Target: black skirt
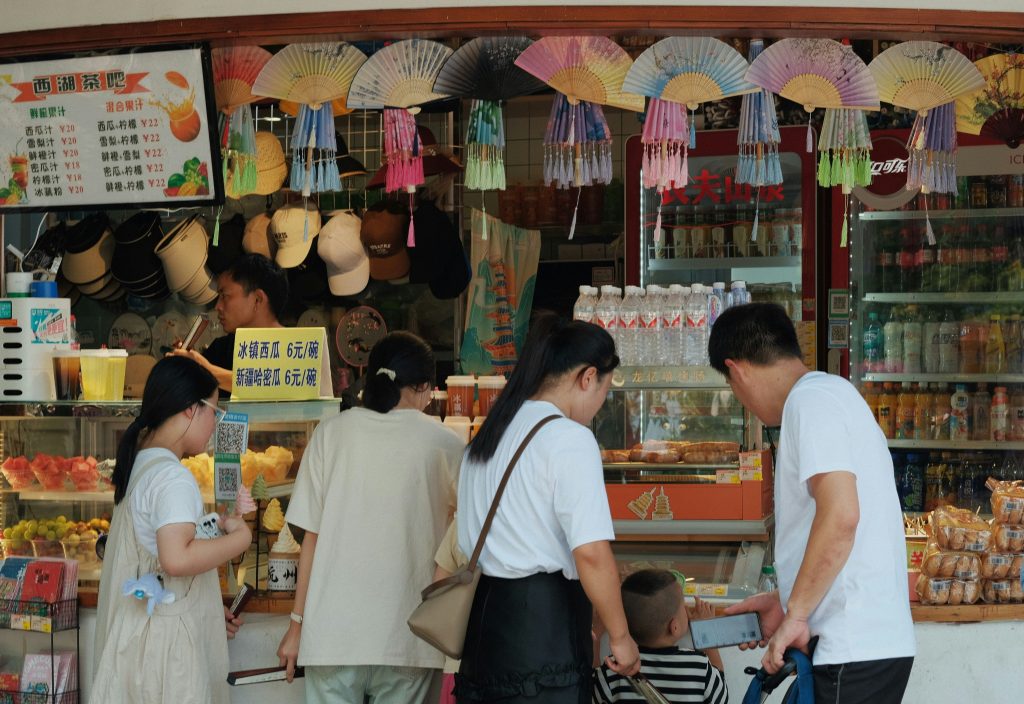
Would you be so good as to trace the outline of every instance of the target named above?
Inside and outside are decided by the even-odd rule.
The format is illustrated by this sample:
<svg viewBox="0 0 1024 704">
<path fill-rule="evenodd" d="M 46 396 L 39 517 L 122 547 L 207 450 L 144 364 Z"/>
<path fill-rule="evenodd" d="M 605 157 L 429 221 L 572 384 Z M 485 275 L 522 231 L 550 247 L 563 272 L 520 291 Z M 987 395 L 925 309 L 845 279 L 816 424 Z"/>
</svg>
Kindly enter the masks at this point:
<svg viewBox="0 0 1024 704">
<path fill-rule="evenodd" d="M 591 701 L 592 653 L 592 607 L 579 581 L 566 579 L 560 572 L 517 579 L 505 579 L 482 576 L 472 606 L 460 670 L 456 676 L 454 693 L 459 704 L 486 702 L 544 704 L 587 704 Z"/>
</svg>

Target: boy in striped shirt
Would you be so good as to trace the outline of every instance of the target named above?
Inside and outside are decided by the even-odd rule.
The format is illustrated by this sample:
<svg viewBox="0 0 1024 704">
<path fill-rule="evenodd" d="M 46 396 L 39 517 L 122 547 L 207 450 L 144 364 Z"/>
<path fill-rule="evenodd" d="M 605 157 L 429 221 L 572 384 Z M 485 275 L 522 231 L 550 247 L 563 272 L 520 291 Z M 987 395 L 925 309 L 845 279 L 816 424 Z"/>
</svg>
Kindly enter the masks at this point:
<svg viewBox="0 0 1024 704">
<path fill-rule="evenodd" d="M 681 585 L 673 573 L 666 570 L 649 569 L 635 572 L 624 581 L 621 587 L 622 599 L 630 634 L 640 648 L 642 674 L 673 704 L 727 704 L 728 696 L 721 658 L 717 650 L 709 650 L 705 653 L 680 649 L 676 644 L 689 629 L 689 617 Z M 593 700 L 594 704 L 609 704 L 621 702 L 645 702 L 643 698 L 634 691 L 627 680 L 604 665 L 595 671 Z M 713 616 L 713 607 L 697 599 L 693 615 L 708 619 Z"/>
</svg>

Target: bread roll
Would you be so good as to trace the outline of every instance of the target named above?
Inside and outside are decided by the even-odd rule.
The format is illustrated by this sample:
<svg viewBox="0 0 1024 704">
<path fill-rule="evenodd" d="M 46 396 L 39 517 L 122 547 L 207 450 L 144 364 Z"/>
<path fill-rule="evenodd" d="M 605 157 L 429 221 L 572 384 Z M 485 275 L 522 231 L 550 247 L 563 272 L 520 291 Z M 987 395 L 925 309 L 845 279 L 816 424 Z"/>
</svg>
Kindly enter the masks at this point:
<svg viewBox="0 0 1024 704">
<path fill-rule="evenodd" d="M 976 580 L 972 580 L 964 583 L 964 590 L 963 603 L 968 604 L 973 604 L 977 602 L 980 597 L 980 583 Z"/>
<path fill-rule="evenodd" d="M 953 580 L 950 585 L 949 595 L 948 597 L 947 604 L 952 605 L 959 605 L 963 602 L 964 596 L 964 582 L 960 580 Z"/>
</svg>

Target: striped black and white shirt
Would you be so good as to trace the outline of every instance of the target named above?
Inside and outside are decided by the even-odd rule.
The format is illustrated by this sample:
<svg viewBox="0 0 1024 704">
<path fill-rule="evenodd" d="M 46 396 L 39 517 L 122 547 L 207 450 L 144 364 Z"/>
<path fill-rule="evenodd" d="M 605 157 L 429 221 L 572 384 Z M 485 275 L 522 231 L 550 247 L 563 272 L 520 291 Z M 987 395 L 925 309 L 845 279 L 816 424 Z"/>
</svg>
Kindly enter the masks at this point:
<svg viewBox="0 0 1024 704">
<path fill-rule="evenodd" d="M 717 668 L 713 667 L 706 656 L 698 652 L 671 647 L 667 648 L 640 648 L 642 674 L 673 704 L 728 704 L 728 694 L 724 676 Z M 633 702 L 644 703 L 644 699 L 634 691 L 627 680 L 604 665 L 595 671 L 593 697 L 594 704 L 611 704 L 621 702 Z"/>
</svg>

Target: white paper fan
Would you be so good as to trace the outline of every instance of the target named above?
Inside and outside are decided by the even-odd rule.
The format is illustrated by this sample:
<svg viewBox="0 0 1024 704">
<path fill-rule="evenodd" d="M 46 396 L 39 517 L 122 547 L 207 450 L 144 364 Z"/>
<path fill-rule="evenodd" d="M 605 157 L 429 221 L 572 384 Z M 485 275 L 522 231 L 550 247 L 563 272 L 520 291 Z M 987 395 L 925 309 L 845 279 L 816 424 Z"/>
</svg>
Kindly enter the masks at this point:
<svg viewBox="0 0 1024 704">
<path fill-rule="evenodd" d="M 880 54 L 869 64 L 869 68 L 878 86 L 880 99 L 891 104 L 917 111 L 925 111 L 953 101 L 960 95 L 981 89 L 986 83 L 980 71 L 967 57 L 949 46 L 931 41 L 907 41 L 891 47 Z"/>
<path fill-rule="evenodd" d="M 253 93 L 262 96 L 304 104 L 315 107 L 346 95 L 353 78 L 359 68 L 366 60 L 365 54 L 346 42 L 292 44 L 285 47 L 266 63 L 253 86 Z"/>
<path fill-rule="evenodd" d="M 437 42 L 419 39 L 408 39 L 386 46 L 371 56 L 355 75 L 349 90 L 347 102 L 348 106 L 357 109 L 410 108 L 449 97 L 447 94 L 437 93 L 433 90 L 434 83 L 445 62 L 454 50 Z"/>
</svg>

